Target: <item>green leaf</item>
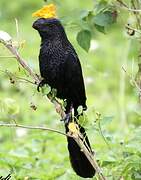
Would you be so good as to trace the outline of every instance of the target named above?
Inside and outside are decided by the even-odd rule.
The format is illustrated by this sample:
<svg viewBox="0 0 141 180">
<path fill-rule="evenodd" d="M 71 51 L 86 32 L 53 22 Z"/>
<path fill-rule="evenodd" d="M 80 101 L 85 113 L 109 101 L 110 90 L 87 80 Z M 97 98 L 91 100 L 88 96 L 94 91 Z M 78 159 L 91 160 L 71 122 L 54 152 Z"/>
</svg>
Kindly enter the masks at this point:
<svg viewBox="0 0 141 180">
<path fill-rule="evenodd" d="M 78 114 L 81 115 L 83 112 L 83 107 L 81 106 L 80 105 L 77 109 Z"/>
<path fill-rule="evenodd" d="M 108 7 L 108 5 L 107 1 L 103 0 L 102 0 L 96 4 L 94 8 L 95 13 L 100 13 L 98 12 L 102 11 Z"/>
<path fill-rule="evenodd" d="M 87 53 L 90 47 L 91 36 L 91 32 L 87 30 L 84 30 L 80 31 L 77 35 L 77 41 L 80 46 L 81 46 Z"/>
<path fill-rule="evenodd" d="M 84 126 L 88 123 L 88 119 L 87 115 L 83 112 L 83 113 L 84 114 L 79 116 L 79 121 L 80 125 Z"/>
<path fill-rule="evenodd" d="M 80 13 L 80 18 L 82 19 L 87 17 L 89 13 L 89 11 L 87 10 L 82 10 Z"/>
<path fill-rule="evenodd" d="M 57 95 L 57 89 L 54 88 L 51 90 L 52 96 L 54 99 Z"/>
<path fill-rule="evenodd" d="M 115 12 L 108 11 L 104 11 L 106 12 L 102 12 L 96 15 L 93 19 L 94 24 L 101 26 L 105 26 L 104 27 L 112 24 L 116 21 L 116 17 L 113 13 Z"/>
<path fill-rule="evenodd" d="M 41 91 L 43 95 L 47 95 L 50 91 L 50 86 L 46 84 L 45 85 L 41 87 Z"/>
<path fill-rule="evenodd" d="M 100 32 L 105 34 L 106 32 L 105 31 L 105 27 L 104 26 L 100 26 L 96 24 L 95 23 L 95 28 Z"/>
</svg>

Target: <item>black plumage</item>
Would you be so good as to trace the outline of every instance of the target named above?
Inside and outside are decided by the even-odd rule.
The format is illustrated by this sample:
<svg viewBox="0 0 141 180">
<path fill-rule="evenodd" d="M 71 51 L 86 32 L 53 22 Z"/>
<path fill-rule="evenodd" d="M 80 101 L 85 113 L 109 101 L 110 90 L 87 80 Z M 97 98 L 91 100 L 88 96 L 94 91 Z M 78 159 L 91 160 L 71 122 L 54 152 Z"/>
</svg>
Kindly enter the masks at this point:
<svg viewBox="0 0 141 180">
<path fill-rule="evenodd" d="M 41 37 L 41 45 L 39 57 L 39 62 L 40 72 L 43 79 L 40 85 L 47 84 L 53 88 L 57 89 L 57 97 L 61 99 L 66 100 L 67 103 L 66 108 L 66 114 L 70 114 L 69 113 L 72 107 L 74 108 L 74 113 L 78 119 L 78 115 L 77 108 L 81 105 L 85 111 L 86 109 L 86 99 L 85 90 L 81 67 L 80 62 L 76 53 L 73 47 L 69 41 L 67 37 L 63 27 L 58 19 L 54 18 L 47 19 L 43 18 L 40 18 L 33 23 L 33 28 L 37 30 Z M 84 154 L 80 149 L 76 142 L 71 138 L 67 136 L 68 144 L 68 148 L 70 156 L 70 160 L 73 168 L 76 173 L 80 176 L 85 177 L 93 177 L 95 173 L 94 169 Z M 90 144 L 85 132 L 85 129 L 78 124 L 81 132 L 85 138 L 85 142 L 88 144 L 90 152 L 91 150 Z M 68 121 L 66 121 L 65 128 L 68 133 Z M 69 122 L 71 119 L 69 116 Z"/>
</svg>

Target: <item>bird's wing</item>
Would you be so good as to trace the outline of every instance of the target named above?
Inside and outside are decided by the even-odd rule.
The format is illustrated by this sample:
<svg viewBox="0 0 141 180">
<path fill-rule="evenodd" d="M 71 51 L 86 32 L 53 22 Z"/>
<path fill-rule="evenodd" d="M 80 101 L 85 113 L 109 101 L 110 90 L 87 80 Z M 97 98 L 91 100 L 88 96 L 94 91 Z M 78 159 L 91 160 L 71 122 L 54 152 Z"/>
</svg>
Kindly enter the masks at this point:
<svg viewBox="0 0 141 180">
<path fill-rule="evenodd" d="M 65 71 L 64 77 L 65 81 L 64 81 L 66 85 L 68 88 L 68 92 L 71 96 L 71 98 L 75 104 L 76 106 L 83 105 L 81 106 L 86 107 L 85 103 L 86 101 L 85 89 L 81 66 L 80 62 L 76 54 L 72 53 L 69 53 L 66 58 L 64 67 Z"/>
</svg>

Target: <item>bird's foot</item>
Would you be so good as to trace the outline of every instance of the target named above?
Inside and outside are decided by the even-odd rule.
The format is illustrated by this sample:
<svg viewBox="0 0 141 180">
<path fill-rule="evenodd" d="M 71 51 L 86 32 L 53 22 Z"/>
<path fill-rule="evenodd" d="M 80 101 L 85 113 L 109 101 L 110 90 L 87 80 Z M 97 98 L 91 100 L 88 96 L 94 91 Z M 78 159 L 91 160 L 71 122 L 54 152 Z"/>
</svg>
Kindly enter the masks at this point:
<svg viewBox="0 0 141 180">
<path fill-rule="evenodd" d="M 46 83 L 47 82 L 43 79 L 44 80 L 41 80 L 37 87 L 37 91 L 40 92 L 40 88 L 44 86 Z"/>
<path fill-rule="evenodd" d="M 71 118 L 71 114 L 69 113 L 67 114 L 66 114 L 65 118 L 61 119 L 62 122 L 63 120 L 66 125 L 69 124 Z"/>
</svg>

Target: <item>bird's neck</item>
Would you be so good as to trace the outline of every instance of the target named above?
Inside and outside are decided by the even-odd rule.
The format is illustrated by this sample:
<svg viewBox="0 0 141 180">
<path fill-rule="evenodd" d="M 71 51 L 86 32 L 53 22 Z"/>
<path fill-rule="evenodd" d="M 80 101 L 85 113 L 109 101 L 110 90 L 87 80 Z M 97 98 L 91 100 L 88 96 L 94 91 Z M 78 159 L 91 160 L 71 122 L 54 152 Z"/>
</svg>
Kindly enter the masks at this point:
<svg viewBox="0 0 141 180">
<path fill-rule="evenodd" d="M 65 43 L 66 45 L 68 41 L 67 37 L 62 36 L 61 38 L 59 35 L 57 36 L 58 35 L 54 36 L 48 36 L 50 35 L 46 36 L 47 37 L 43 36 L 43 38 L 41 35 L 41 48 L 43 46 L 58 47 L 63 46 L 61 47 L 65 46 Z"/>
</svg>

